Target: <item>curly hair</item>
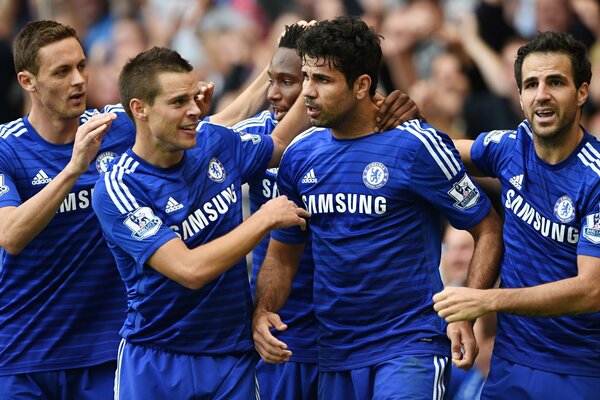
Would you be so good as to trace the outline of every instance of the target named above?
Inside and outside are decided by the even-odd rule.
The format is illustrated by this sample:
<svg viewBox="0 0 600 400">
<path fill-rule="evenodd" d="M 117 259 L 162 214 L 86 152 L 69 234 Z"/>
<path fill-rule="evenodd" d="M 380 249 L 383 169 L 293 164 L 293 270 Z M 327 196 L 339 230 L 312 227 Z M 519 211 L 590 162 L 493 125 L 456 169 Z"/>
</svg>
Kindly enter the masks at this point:
<svg viewBox="0 0 600 400">
<path fill-rule="evenodd" d="M 359 76 L 365 74 L 370 76 L 372 83 L 370 89 L 371 97 L 375 94 L 378 81 L 378 76 L 382 55 L 380 44 L 380 37 L 359 18 L 342 16 L 330 21 L 322 21 L 306 28 L 304 33 L 299 37 L 297 45 L 297 51 L 304 63 L 308 57 L 315 59 L 323 65 L 332 65 L 344 75 L 350 88 Z"/>
</svg>

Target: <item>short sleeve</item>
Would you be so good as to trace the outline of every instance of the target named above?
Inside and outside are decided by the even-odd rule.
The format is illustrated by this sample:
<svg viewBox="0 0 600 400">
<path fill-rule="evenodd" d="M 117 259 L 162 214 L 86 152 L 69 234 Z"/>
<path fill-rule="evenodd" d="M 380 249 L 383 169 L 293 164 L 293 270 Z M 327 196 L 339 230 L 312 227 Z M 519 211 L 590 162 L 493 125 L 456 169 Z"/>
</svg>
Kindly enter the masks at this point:
<svg viewBox="0 0 600 400">
<path fill-rule="evenodd" d="M 417 135 L 423 144 L 417 151 L 411 172 L 410 189 L 414 194 L 429 203 L 448 219 L 452 225 L 458 229 L 468 229 L 478 224 L 487 214 L 491 206 L 489 199 L 477 184 L 468 176 L 457 151 L 448 136 L 431 128 L 424 127 Z"/>
<path fill-rule="evenodd" d="M 289 151 L 289 148 L 284 154 L 281 161 L 277 176 L 277 184 L 281 195 L 285 195 L 298 206 L 304 207 L 304 204 L 299 194 L 295 188 L 294 179 L 294 174 L 293 165 L 295 165 L 292 159 L 294 151 Z M 298 244 L 303 243 L 307 240 L 308 230 L 302 231 L 298 226 L 288 228 L 274 231 L 271 234 L 272 237 L 279 241 L 290 244 Z"/>
<path fill-rule="evenodd" d="M 471 148 L 471 159 L 475 166 L 482 172 L 487 175 L 495 178 L 499 177 L 501 170 L 508 160 L 511 153 L 511 145 L 513 150 L 515 143 L 514 139 L 516 134 L 515 131 L 503 130 L 493 130 L 495 131 L 485 132 L 479 135 L 474 142 Z"/>
<path fill-rule="evenodd" d="M 109 174 L 104 174 L 99 178 L 94 190 L 92 204 L 95 212 L 100 222 L 104 234 L 109 242 L 120 248 L 139 264 L 144 264 L 149 257 L 159 248 L 168 241 L 178 236 L 168 227 L 164 225 L 153 209 L 150 201 L 133 185 L 122 182 L 112 182 Z"/>
<path fill-rule="evenodd" d="M 15 180 L 15 169 L 12 162 L 6 153 L 5 149 L 0 148 L 0 207 L 13 206 L 18 207 L 22 202 L 20 195 L 18 192 Z"/>
</svg>

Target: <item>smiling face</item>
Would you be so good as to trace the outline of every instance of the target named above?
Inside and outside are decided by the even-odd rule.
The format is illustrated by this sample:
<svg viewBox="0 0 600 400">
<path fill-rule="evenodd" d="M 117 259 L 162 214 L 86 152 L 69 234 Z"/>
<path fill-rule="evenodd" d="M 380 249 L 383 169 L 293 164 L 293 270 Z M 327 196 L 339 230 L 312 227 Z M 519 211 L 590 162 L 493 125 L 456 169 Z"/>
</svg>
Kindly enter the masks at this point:
<svg viewBox="0 0 600 400">
<path fill-rule="evenodd" d="M 70 119 L 79 117 L 85 110 L 86 104 L 86 89 L 88 77 L 87 61 L 80 44 L 75 38 L 68 38 L 49 44 L 39 49 L 37 57 L 39 68 L 37 75 L 33 75 L 28 72 L 21 72 L 21 74 L 29 74 L 33 88 L 32 92 L 34 107 L 41 105 L 46 111 L 60 119 Z"/>
<path fill-rule="evenodd" d="M 152 104 L 145 103 L 150 146 L 154 153 L 163 154 L 177 153 L 175 157 L 182 155 L 184 150 L 190 149 L 196 145 L 196 126 L 202 114 L 196 103 L 195 97 L 199 92 L 199 85 L 191 72 L 164 72 L 157 75 L 157 79 L 160 89 Z"/>
<path fill-rule="evenodd" d="M 294 49 L 279 47 L 273 56 L 268 70 L 269 80 L 269 85 L 267 93 L 267 98 L 270 103 L 274 116 L 277 121 L 281 121 L 292 106 L 302 90 L 301 60 Z"/>
<path fill-rule="evenodd" d="M 576 88 L 573 77 L 572 65 L 568 56 L 560 53 L 531 53 L 523 60 L 522 69 L 522 86 L 520 98 L 521 106 L 527 119 L 531 124 L 536 139 L 541 142 L 555 143 L 562 142 L 572 135 L 579 135 L 580 108 L 586 100 L 588 92 L 588 84 L 584 82 L 580 88 Z"/>
</svg>

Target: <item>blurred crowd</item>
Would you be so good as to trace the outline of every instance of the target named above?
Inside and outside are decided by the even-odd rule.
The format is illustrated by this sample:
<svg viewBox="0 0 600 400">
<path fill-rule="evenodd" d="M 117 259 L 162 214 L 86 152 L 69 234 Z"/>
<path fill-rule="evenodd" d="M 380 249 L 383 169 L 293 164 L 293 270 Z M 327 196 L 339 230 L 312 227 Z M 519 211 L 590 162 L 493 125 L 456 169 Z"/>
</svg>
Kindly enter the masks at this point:
<svg viewBox="0 0 600 400">
<path fill-rule="evenodd" d="M 384 67 L 381 72 L 381 92 L 401 89 L 413 98 L 431 124 L 455 138 L 473 137 L 483 131 L 494 129 L 513 129 L 523 119 L 513 75 L 513 62 L 517 48 L 538 31 L 553 30 L 570 32 L 588 46 L 596 75 L 600 75 L 600 46 L 597 39 L 600 28 L 600 2 L 594 0 L 241 0 L 0 0 L 0 91 L 0 121 L 8 121 L 27 113 L 27 105 L 16 81 L 10 57 L 10 42 L 24 23 L 33 19 L 53 19 L 73 26 L 81 36 L 91 67 L 87 104 L 92 108 L 118 102 L 117 76 L 124 62 L 139 52 L 155 45 L 172 47 L 192 62 L 200 80 L 216 82 L 215 110 L 220 109 L 233 98 L 266 66 L 284 26 L 301 19 L 324 20 L 343 14 L 359 15 L 383 37 Z M 600 132 L 600 79 L 593 79 L 589 99 L 585 107 L 584 126 L 592 133 Z"/>
</svg>

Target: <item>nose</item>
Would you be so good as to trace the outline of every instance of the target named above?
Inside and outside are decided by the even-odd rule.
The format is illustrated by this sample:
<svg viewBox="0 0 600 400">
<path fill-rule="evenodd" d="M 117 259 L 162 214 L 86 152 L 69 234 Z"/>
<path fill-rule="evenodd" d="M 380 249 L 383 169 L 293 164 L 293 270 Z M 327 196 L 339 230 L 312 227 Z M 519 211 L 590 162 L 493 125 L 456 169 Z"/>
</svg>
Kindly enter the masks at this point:
<svg viewBox="0 0 600 400">
<path fill-rule="evenodd" d="M 267 93 L 267 97 L 268 101 L 273 102 L 281 99 L 282 98 L 280 89 L 278 84 L 274 82 L 269 86 Z"/>
<path fill-rule="evenodd" d="M 190 106 L 189 106 L 186 114 L 189 117 L 193 120 L 196 121 L 201 120 L 199 119 L 203 117 L 202 115 L 202 111 L 198 106 L 195 100 L 190 101 Z"/>
<path fill-rule="evenodd" d="M 314 85 L 312 84 L 310 79 L 306 79 L 303 81 L 302 92 L 302 96 L 308 98 L 314 98 L 316 97 L 316 93 Z"/>
<path fill-rule="evenodd" d="M 537 88 L 535 100 L 539 102 L 543 102 L 549 98 L 549 93 L 547 85 L 544 83 L 540 83 Z"/>
<path fill-rule="evenodd" d="M 87 79 L 87 69 L 82 69 L 74 68 L 74 71 L 72 75 L 72 85 L 75 86 L 79 86 L 84 85 Z"/>
</svg>

